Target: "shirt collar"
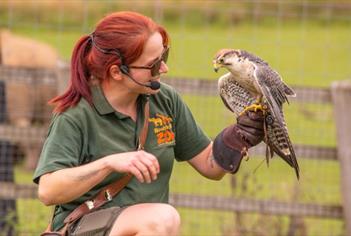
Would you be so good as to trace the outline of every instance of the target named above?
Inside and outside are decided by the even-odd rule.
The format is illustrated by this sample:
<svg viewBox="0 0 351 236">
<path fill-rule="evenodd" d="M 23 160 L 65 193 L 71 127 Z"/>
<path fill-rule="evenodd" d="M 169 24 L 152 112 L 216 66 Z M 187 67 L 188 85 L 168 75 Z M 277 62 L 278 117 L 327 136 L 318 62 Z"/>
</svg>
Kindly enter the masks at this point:
<svg viewBox="0 0 351 236">
<path fill-rule="evenodd" d="M 94 106 L 99 113 L 99 114 L 103 115 L 111 113 L 114 113 L 115 111 L 111 105 L 110 105 L 105 96 L 100 85 L 92 85 L 91 88 L 92 95 L 93 101 Z"/>
<path fill-rule="evenodd" d="M 113 108 L 107 100 L 100 85 L 92 85 L 91 88 L 92 96 L 93 100 L 93 104 L 96 109 L 100 115 L 105 115 L 111 113 L 115 113 L 117 117 L 121 119 L 125 118 L 129 117 L 128 116 L 117 111 Z M 138 107 L 140 103 L 141 104 L 144 105 L 147 99 L 145 95 L 143 95 L 138 97 Z"/>
</svg>

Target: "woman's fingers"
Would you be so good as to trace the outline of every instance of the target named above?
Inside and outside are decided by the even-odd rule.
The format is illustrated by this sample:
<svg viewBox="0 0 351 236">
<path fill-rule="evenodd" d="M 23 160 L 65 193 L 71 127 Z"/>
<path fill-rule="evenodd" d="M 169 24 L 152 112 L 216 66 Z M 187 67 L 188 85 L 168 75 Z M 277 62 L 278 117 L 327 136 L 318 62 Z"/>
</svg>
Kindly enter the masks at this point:
<svg viewBox="0 0 351 236">
<path fill-rule="evenodd" d="M 140 182 L 145 182 L 149 183 L 153 180 L 157 180 L 157 175 L 159 172 L 159 164 L 155 156 L 146 152 L 142 151 L 138 151 L 136 154 L 137 157 L 132 161 L 135 168 L 138 169 L 138 173 L 134 170 L 137 174 L 136 176 Z M 141 175 L 142 177 L 139 176 Z"/>
<path fill-rule="evenodd" d="M 140 160 L 142 161 L 145 166 L 146 166 L 151 178 L 151 180 L 156 180 L 157 178 L 157 174 L 159 173 L 158 169 L 153 160 L 145 159 Z"/>
<path fill-rule="evenodd" d="M 144 182 L 144 178 L 141 172 L 137 167 L 133 165 L 133 166 L 130 167 L 129 172 L 138 179 L 138 181 L 142 183 Z"/>
<path fill-rule="evenodd" d="M 159 163 L 156 157 L 153 155 L 149 153 L 143 151 L 143 153 L 145 156 L 145 158 L 141 158 L 141 161 L 147 166 L 150 171 L 152 175 L 152 176 L 156 177 L 157 175 L 160 171 Z"/>
<path fill-rule="evenodd" d="M 133 163 L 134 166 L 138 169 L 142 176 L 142 178 L 143 181 L 140 182 L 145 182 L 150 183 L 151 181 L 151 174 L 148 168 L 144 163 L 139 160 L 134 160 Z"/>
</svg>

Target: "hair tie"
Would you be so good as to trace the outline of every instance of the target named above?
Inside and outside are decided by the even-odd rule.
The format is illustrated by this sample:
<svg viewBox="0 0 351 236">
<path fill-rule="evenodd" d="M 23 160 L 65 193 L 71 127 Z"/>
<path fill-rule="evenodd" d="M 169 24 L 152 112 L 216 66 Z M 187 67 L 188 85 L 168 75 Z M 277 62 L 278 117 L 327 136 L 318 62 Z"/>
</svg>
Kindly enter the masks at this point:
<svg viewBox="0 0 351 236">
<path fill-rule="evenodd" d="M 94 32 L 93 32 L 89 34 L 89 39 L 88 40 L 93 43 L 94 41 Z"/>
</svg>

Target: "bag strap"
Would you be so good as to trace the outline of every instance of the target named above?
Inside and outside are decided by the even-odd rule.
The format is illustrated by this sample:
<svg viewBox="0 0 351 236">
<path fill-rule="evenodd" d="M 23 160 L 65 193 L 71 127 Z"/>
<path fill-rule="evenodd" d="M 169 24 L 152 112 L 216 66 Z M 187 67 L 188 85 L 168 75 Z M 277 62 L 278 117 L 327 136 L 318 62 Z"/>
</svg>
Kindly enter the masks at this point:
<svg viewBox="0 0 351 236">
<path fill-rule="evenodd" d="M 147 95 L 146 99 L 147 99 L 145 104 L 144 111 L 144 121 L 143 128 L 139 136 L 138 141 L 138 146 L 137 150 L 143 150 L 144 148 L 145 143 L 147 138 L 148 130 L 149 121 L 150 111 L 149 99 L 149 95 Z"/>
<path fill-rule="evenodd" d="M 81 204 L 64 219 L 64 227 L 58 232 L 50 232 L 51 230 L 52 220 L 49 224 L 46 230 L 42 235 L 50 235 L 50 233 L 55 233 L 58 235 L 65 235 L 66 231 L 68 228 L 69 224 L 75 221 L 80 218 L 86 214 L 91 212 L 99 207 L 112 200 L 112 198 L 118 194 L 129 182 L 132 178 L 132 174 L 129 173 L 124 176 L 116 181 L 108 185 L 104 188 L 91 200 L 89 200 Z M 150 108 L 149 105 L 149 95 L 147 98 L 144 108 L 144 123 L 138 139 L 138 145 L 137 150 L 143 150 L 146 140 L 148 131 L 149 117 Z"/>
</svg>

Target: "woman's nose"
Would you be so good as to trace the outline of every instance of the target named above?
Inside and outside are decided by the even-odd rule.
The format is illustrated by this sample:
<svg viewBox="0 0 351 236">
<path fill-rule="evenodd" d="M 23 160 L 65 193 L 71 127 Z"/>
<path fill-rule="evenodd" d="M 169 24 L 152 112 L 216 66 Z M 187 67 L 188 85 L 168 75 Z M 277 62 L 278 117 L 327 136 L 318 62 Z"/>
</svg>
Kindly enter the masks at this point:
<svg viewBox="0 0 351 236">
<path fill-rule="evenodd" d="M 159 70 L 160 74 L 163 73 L 167 73 L 169 69 L 167 65 L 163 60 L 161 63 L 160 72 Z"/>
</svg>

